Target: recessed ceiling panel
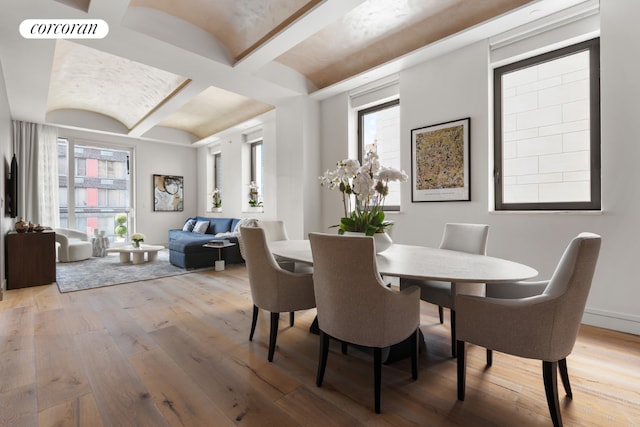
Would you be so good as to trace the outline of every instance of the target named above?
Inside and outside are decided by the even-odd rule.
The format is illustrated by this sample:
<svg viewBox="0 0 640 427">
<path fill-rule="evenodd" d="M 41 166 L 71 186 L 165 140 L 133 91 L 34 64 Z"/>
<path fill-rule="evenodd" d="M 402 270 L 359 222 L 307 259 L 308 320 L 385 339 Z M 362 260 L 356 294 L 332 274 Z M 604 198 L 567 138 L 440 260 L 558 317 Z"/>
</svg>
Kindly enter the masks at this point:
<svg viewBox="0 0 640 427">
<path fill-rule="evenodd" d="M 230 53 L 236 60 L 241 58 L 267 37 L 273 34 L 321 1 L 316 0 L 168 0 L 132 0 L 129 7 L 144 7 L 158 10 L 186 21 L 210 33 L 226 46 Z"/>
<path fill-rule="evenodd" d="M 47 107 L 48 112 L 63 109 L 75 109 L 96 112 L 116 119 L 130 129 L 164 102 L 188 82 L 186 78 L 149 66 L 65 40 L 61 39 L 57 41 L 50 83 Z"/>
<path fill-rule="evenodd" d="M 335 22 L 280 56 L 277 61 L 292 68 L 305 75 L 319 88 L 323 88 L 374 67 L 501 14 L 531 1 L 532 0 L 484 0 L 480 1 L 458 0 L 367 0 Z"/>
<path fill-rule="evenodd" d="M 273 109 L 274 106 L 250 99 L 243 96 L 214 87 L 210 87 L 191 100 L 178 110 L 157 124 L 161 126 L 183 130 L 197 136 L 201 139 L 241 123 Z"/>
</svg>

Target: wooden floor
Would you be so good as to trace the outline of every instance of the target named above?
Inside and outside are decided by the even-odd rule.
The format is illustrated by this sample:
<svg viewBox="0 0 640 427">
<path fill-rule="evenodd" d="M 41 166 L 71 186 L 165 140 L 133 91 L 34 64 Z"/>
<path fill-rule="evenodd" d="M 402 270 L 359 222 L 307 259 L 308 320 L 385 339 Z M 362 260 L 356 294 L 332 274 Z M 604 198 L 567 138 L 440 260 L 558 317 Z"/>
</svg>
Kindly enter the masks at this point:
<svg viewBox="0 0 640 427">
<path fill-rule="evenodd" d="M 267 363 L 268 315 L 261 313 L 253 343 L 248 341 L 252 303 L 244 266 L 231 266 L 222 272 L 211 271 L 65 294 L 59 294 L 56 284 L 6 292 L 0 307 L 0 426 L 216 426 L 235 425 L 258 426 L 551 426 L 544 394 L 540 363 L 495 353 L 493 367 L 485 370 L 484 349 L 469 345 L 466 401 L 456 401 L 456 363 L 450 356 L 448 321 L 439 325 L 436 307 L 422 302 L 421 328 L 428 346 L 420 355 L 419 379 L 411 382 L 408 360 L 382 367 L 382 414 L 373 413 L 372 362 L 368 355 L 352 349 L 346 357 L 333 342 L 322 389 L 315 386 L 318 338 L 307 331 L 316 311 L 298 312 L 294 328 L 288 327 L 288 316 L 282 316 L 274 362 Z M 567 400 L 560 385 L 562 414 L 566 426 L 640 426 L 640 337 L 583 326 L 572 355 L 567 359 L 575 398 Z"/>
</svg>

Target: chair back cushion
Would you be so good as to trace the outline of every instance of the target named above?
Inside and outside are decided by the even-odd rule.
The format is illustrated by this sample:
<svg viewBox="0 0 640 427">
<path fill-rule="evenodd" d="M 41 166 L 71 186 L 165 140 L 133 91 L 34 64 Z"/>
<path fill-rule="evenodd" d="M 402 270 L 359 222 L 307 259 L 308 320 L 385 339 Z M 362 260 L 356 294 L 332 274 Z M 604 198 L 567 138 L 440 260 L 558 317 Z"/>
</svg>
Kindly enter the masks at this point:
<svg viewBox="0 0 640 427">
<path fill-rule="evenodd" d="M 562 354 L 571 352 L 580 326 L 593 278 L 601 244 L 601 236 L 591 233 L 581 233 L 571 241 L 561 258 L 543 294 L 547 297 L 557 301 L 555 325 L 551 339 L 551 347 Z"/>
<path fill-rule="evenodd" d="M 412 295 L 404 295 L 390 289 L 382 282 L 377 267 L 373 236 L 345 236 L 314 233 L 309 233 L 314 264 L 313 271 L 313 278 L 319 325 L 320 329 L 335 338 L 351 343 L 372 347 L 384 347 L 398 342 L 406 338 L 419 326 L 419 292 L 416 287 Z"/>
<path fill-rule="evenodd" d="M 257 226 L 264 229 L 266 238 L 268 242 L 276 241 L 289 240 L 283 221 L 279 220 L 257 220 Z"/>
<path fill-rule="evenodd" d="M 441 243 L 440 248 L 476 254 L 486 255 L 489 226 L 484 224 L 446 223 Z"/>
<path fill-rule="evenodd" d="M 253 301 L 256 306 L 274 312 L 278 312 L 277 308 L 278 300 L 277 271 L 279 268 L 272 255 L 267 245 L 264 230 L 257 227 L 241 227 L 240 230 L 243 247 L 243 255 L 245 259 Z"/>
</svg>

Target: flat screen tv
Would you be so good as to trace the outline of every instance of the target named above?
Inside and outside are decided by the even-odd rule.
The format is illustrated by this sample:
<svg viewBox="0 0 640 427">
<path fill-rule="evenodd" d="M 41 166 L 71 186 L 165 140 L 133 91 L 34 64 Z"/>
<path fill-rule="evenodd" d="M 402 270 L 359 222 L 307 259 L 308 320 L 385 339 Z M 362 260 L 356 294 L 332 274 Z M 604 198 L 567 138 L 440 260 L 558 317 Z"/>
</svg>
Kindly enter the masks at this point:
<svg viewBox="0 0 640 427">
<path fill-rule="evenodd" d="M 6 196 L 7 202 L 7 212 L 12 219 L 18 216 L 18 172 L 18 168 L 17 159 L 14 153 L 11 163 L 10 169 L 10 173 L 7 184 Z"/>
</svg>

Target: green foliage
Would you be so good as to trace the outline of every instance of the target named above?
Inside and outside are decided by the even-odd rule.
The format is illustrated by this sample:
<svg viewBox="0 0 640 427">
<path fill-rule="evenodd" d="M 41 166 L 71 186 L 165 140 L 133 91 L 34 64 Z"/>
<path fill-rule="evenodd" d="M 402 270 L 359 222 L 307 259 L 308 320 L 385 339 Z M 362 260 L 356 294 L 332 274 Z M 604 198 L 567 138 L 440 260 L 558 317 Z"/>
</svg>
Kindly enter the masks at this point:
<svg viewBox="0 0 640 427">
<path fill-rule="evenodd" d="M 115 215 L 115 219 L 116 223 L 120 225 L 124 225 L 127 221 L 127 214 L 125 213 L 120 213 Z M 126 226 L 125 229 L 126 231 Z"/>
<path fill-rule="evenodd" d="M 342 217 L 339 226 L 339 234 L 344 234 L 344 232 L 364 232 L 368 236 L 372 236 L 376 233 L 381 233 L 386 231 L 392 227 L 393 223 L 385 220 L 385 215 L 383 210 L 377 207 L 374 207 L 369 210 L 363 210 L 357 209 L 353 211 L 349 217 Z"/>
<path fill-rule="evenodd" d="M 127 227 L 123 225 L 119 225 L 115 227 L 115 231 L 116 235 L 120 237 L 124 237 L 126 235 L 127 231 Z"/>
</svg>

